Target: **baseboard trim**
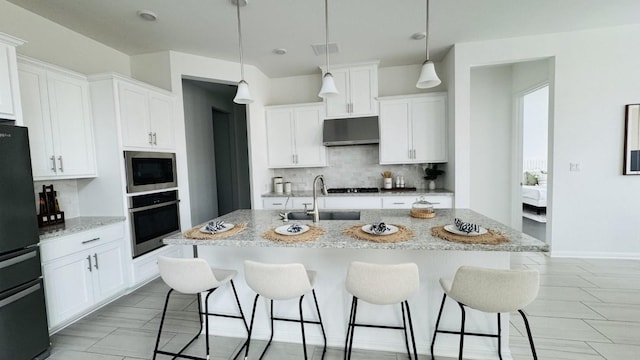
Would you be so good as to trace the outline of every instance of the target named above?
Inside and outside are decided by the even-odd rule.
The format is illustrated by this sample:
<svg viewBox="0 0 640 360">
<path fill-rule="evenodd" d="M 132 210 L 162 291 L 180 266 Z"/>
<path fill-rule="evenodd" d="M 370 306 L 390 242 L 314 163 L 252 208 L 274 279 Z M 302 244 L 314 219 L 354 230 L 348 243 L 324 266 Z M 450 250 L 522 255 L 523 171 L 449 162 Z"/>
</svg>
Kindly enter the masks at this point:
<svg viewBox="0 0 640 360">
<path fill-rule="evenodd" d="M 553 258 L 579 258 L 602 259 L 621 259 L 636 260 L 640 260 L 640 253 L 630 252 L 632 253 L 620 252 L 597 252 L 563 251 L 553 251 L 552 249 L 550 256 Z"/>
</svg>

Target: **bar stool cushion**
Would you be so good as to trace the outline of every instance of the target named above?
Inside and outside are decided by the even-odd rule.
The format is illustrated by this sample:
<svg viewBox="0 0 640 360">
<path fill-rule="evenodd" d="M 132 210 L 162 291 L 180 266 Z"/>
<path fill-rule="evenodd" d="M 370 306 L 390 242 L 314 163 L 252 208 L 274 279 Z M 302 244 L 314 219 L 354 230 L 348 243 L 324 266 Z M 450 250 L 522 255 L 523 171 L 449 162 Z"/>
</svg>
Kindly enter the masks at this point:
<svg viewBox="0 0 640 360">
<path fill-rule="evenodd" d="M 168 286 L 177 291 L 184 294 L 195 294 L 209 290 L 218 287 L 232 279 L 238 273 L 234 270 L 212 269 L 206 260 L 198 258 L 173 258 L 162 256 L 158 256 L 158 265 L 162 279 Z"/>
<path fill-rule="evenodd" d="M 348 292 L 357 298 L 372 304 L 381 305 L 397 304 L 406 300 L 416 292 L 419 286 L 419 273 L 417 265 L 414 263 L 394 264 L 390 265 L 386 264 L 375 264 L 355 261 L 350 264 L 348 269 L 346 281 L 346 288 Z"/>
<path fill-rule="evenodd" d="M 539 287 L 539 274 L 537 270 L 503 270 L 466 266 L 462 266 L 457 271 L 453 281 L 442 279 L 440 283 L 447 296 L 465 305 L 478 310 L 491 313 L 504 313 L 516 311 L 522 309 L 536 299 Z"/>
<path fill-rule="evenodd" d="M 268 264 L 247 260 L 245 262 L 245 279 L 249 287 L 259 295 L 271 300 L 284 300 L 297 298 L 312 290 L 315 277 L 315 271 L 307 271 L 303 265 L 298 263 L 286 264 Z"/>
</svg>

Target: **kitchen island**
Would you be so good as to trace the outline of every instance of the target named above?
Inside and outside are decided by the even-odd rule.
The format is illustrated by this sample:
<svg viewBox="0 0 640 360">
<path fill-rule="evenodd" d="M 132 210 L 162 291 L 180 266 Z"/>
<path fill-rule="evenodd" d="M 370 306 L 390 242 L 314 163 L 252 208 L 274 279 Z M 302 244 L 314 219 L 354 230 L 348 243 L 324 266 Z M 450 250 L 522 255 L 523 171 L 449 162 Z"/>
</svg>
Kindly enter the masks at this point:
<svg viewBox="0 0 640 360">
<path fill-rule="evenodd" d="M 351 298 L 344 288 L 346 272 L 349 263 L 354 260 L 382 263 L 416 262 L 420 270 L 420 289 L 409 301 L 411 307 L 418 352 L 425 355 L 428 351 L 442 293 L 438 282 L 441 277 L 452 277 L 459 266 L 470 265 L 506 269 L 510 267 L 510 252 L 548 252 L 548 245 L 469 209 L 438 209 L 436 217 L 431 219 L 410 218 L 408 210 L 360 210 L 360 220 L 321 220 L 317 225 L 326 232 L 314 241 L 292 243 L 271 241 L 261 237 L 264 232 L 287 223 L 282 221 L 278 211 L 268 210 L 239 210 L 215 219 L 235 224 L 247 223 L 246 230 L 232 236 L 214 240 L 201 240 L 189 239 L 179 234 L 164 239 L 165 244 L 193 246 L 197 256 L 208 260 L 211 266 L 238 270 L 237 288 L 245 314 L 249 314 L 254 294 L 243 280 L 243 261 L 248 259 L 257 261 L 277 263 L 299 262 L 318 273 L 315 286 L 326 331 L 328 346 L 343 347 Z M 455 217 L 504 234 L 511 241 L 495 245 L 464 244 L 440 239 L 431 235 L 431 227 L 452 224 Z M 407 241 L 394 243 L 382 243 L 359 240 L 343 234 L 343 230 L 354 225 L 375 223 L 381 221 L 393 225 L 401 225 L 413 231 L 415 236 Z M 358 328 L 354 340 L 354 348 L 404 352 L 404 341 L 401 331 Z M 366 323 L 401 324 L 400 307 L 382 307 L 362 303 L 359 307 L 358 317 Z M 495 356 L 497 341 L 488 338 L 468 337 L 465 341 L 465 357 L 480 358 Z M 495 315 L 467 311 L 467 330 L 477 332 L 497 332 Z M 211 326 L 211 333 L 218 335 L 244 337 L 246 332 L 237 322 L 226 319 L 217 319 Z M 267 302 L 259 302 L 255 322 L 254 338 L 267 339 L 269 335 Z M 274 339 L 278 341 L 300 342 L 300 332 L 298 324 L 278 323 Z M 458 335 L 438 336 L 436 355 L 453 357 L 457 353 Z M 441 324 L 442 329 L 459 329 L 460 308 L 448 301 Z M 230 292 L 220 292 L 210 300 L 212 305 L 223 311 L 235 312 L 235 304 Z M 297 317 L 297 300 L 275 302 L 274 311 L 278 316 Z M 503 357 L 508 360 L 509 317 L 507 313 L 503 317 Z M 307 339 L 310 344 L 321 344 L 321 332 L 314 326 L 308 326 Z M 312 304 L 305 300 L 305 315 L 314 316 Z M 310 225 L 311 221 L 296 221 Z"/>
</svg>

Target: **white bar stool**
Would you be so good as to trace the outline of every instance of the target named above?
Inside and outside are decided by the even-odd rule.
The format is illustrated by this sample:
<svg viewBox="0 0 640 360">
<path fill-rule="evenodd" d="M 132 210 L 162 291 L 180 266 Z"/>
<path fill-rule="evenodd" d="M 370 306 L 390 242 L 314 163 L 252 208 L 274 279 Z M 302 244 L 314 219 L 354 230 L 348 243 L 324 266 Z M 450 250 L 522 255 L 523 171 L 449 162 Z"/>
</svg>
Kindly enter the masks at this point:
<svg viewBox="0 0 640 360">
<path fill-rule="evenodd" d="M 416 360 L 418 358 L 409 305 L 407 299 L 413 295 L 419 288 L 419 275 L 418 266 L 414 263 L 396 264 L 390 265 L 374 264 L 354 261 L 349 266 L 346 279 L 346 290 L 353 295 L 344 353 L 344 359 L 350 359 L 351 355 L 355 326 L 403 330 L 407 352 L 410 360 L 412 357 L 407 332 L 407 320 L 408 320 L 413 352 Z M 403 326 L 394 326 L 376 325 L 357 323 L 356 318 L 358 299 L 371 304 L 382 305 L 401 304 Z"/>
<path fill-rule="evenodd" d="M 444 295 L 438 315 L 431 345 L 431 356 L 434 360 L 434 347 L 437 333 L 456 334 L 460 335 L 459 360 L 463 360 L 464 335 L 494 337 L 498 338 L 498 355 L 501 360 L 501 323 L 500 314 L 518 311 L 523 318 L 534 359 L 537 357 L 528 321 L 526 316 L 522 309 L 532 302 L 537 297 L 539 286 L 539 274 L 537 270 L 501 270 L 467 266 L 462 266 L 457 271 L 453 280 L 440 279 L 440 283 L 444 291 Z M 497 313 L 498 327 L 498 334 L 486 334 L 465 332 L 465 306 L 488 313 Z M 439 324 L 447 295 L 457 302 L 462 312 L 461 331 L 452 331 L 438 330 Z"/>
<path fill-rule="evenodd" d="M 249 344 L 253 326 L 258 298 L 262 296 L 270 300 L 270 314 L 271 334 L 268 342 L 259 359 L 263 358 L 272 342 L 274 331 L 274 320 L 300 323 L 301 327 L 304 359 L 307 359 L 306 341 L 304 324 L 320 324 L 324 340 L 323 359 L 326 351 L 326 337 L 315 292 L 313 288 L 316 273 L 312 271 L 307 271 L 302 264 L 267 264 L 246 260 L 244 264 L 245 278 L 248 285 L 257 294 L 254 300 L 245 355 L 245 360 L 248 358 Z M 299 298 L 299 307 L 300 319 L 292 319 L 273 317 L 273 300 L 289 300 Z M 319 321 L 311 321 L 303 319 L 302 303 L 305 293 L 312 292 Z"/>
<path fill-rule="evenodd" d="M 158 350 L 161 334 L 170 297 L 174 290 L 184 294 L 196 294 L 198 299 L 198 312 L 200 317 L 204 315 L 205 319 L 205 327 L 206 359 L 210 359 L 209 334 L 209 316 L 215 316 L 241 319 L 247 332 L 249 331 L 238 297 L 233 280 L 238 272 L 234 270 L 212 269 L 206 260 L 197 258 L 172 258 L 158 255 L 158 264 L 161 278 L 171 288 L 167 294 L 160 324 L 153 356 L 155 360 L 158 354 L 170 356 L 197 360 L 204 360 L 205 358 L 182 354 L 198 337 L 202 332 L 202 319 L 200 323 L 200 330 L 181 350 L 176 353 Z M 208 302 L 209 296 L 216 290 L 227 282 L 231 284 L 240 315 L 233 315 L 209 313 Z M 201 308 L 201 292 L 207 292 L 205 300 L 205 312 Z M 236 357 L 248 343 L 248 339 L 238 352 Z"/>
</svg>

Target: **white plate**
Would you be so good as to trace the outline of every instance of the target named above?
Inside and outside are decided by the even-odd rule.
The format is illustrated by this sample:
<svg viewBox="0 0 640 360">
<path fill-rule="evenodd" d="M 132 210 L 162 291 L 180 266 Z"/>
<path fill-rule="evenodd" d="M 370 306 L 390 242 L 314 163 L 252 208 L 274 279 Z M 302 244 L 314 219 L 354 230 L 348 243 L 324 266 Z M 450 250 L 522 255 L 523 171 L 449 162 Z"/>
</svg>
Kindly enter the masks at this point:
<svg viewBox="0 0 640 360">
<path fill-rule="evenodd" d="M 294 235 L 298 235 L 302 234 L 306 232 L 310 229 L 308 225 L 298 224 L 301 228 L 302 229 L 298 232 L 289 232 L 288 229 L 292 224 L 288 225 L 284 225 L 279 227 L 275 229 L 275 232 L 282 235 L 288 235 L 286 236 Z"/>
<path fill-rule="evenodd" d="M 206 224 L 202 227 L 200 228 L 200 232 L 210 234 L 216 234 L 225 232 L 233 228 L 234 228 L 234 224 L 228 223 L 224 223 L 223 226 L 223 228 L 216 231 L 210 231 L 206 229 Z"/>
<path fill-rule="evenodd" d="M 487 229 L 483 228 L 484 227 L 479 227 L 479 232 L 472 232 L 468 233 L 458 230 L 456 226 L 453 224 L 449 224 L 451 225 L 445 225 L 444 228 L 447 231 L 454 234 L 465 236 L 476 236 L 484 234 L 488 233 Z"/>
<path fill-rule="evenodd" d="M 391 225 L 386 225 L 387 229 L 382 233 L 376 233 L 371 230 L 372 225 L 371 224 L 367 224 L 361 228 L 362 230 L 363 231 L 369 234 L 374 235 L 380 235 L 380 236 L 393 234 L 397 232 L 399 230 L 398 227 Z"/>
</svg>

